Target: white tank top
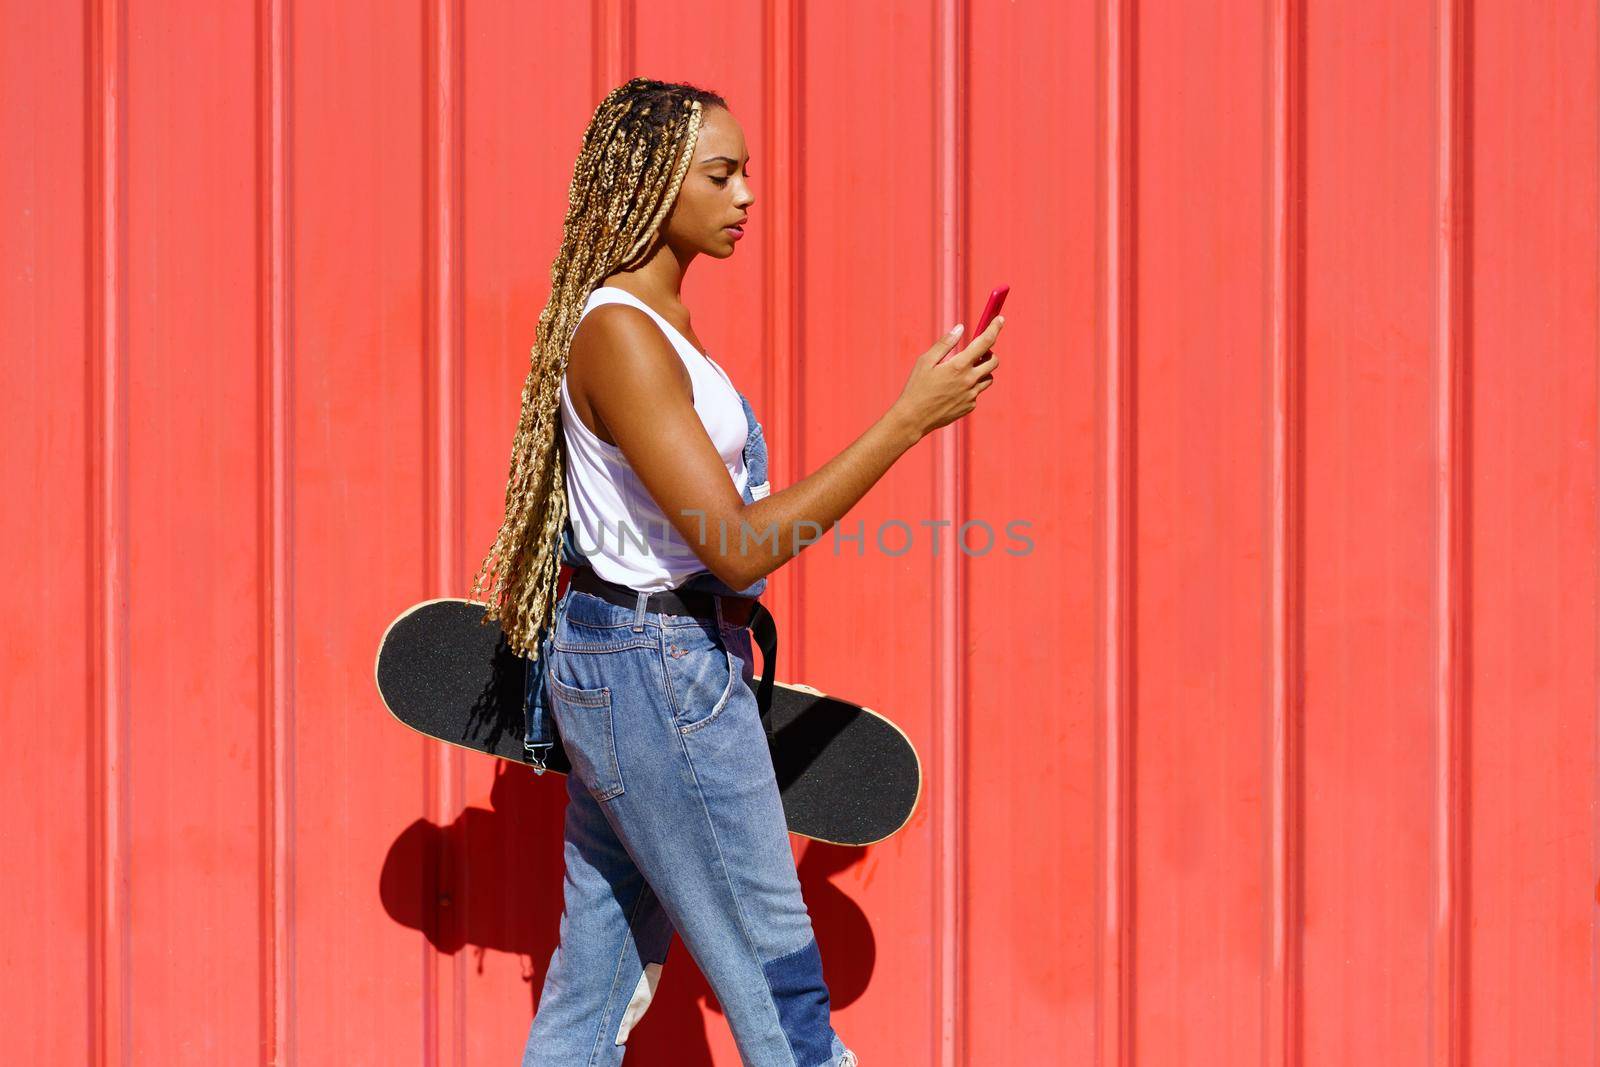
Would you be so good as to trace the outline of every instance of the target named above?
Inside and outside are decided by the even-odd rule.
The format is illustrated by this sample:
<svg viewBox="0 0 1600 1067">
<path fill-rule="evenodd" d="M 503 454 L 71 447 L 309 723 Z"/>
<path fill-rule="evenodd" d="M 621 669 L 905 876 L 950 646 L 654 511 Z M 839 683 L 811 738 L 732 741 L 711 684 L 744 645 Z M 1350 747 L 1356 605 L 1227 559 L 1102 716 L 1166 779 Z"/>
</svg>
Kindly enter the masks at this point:
<svg viewBox="0 0 1600 1067">
<path fill-rule="evenodd" d="M 656 592 L 674 588 L 707 568 L 665 515 L 631 468 L 621 449 L 602 440 L 584 424 L 573 406 L 564 373 L 559 386 L 563 437 L 567 453 L 566 492 L 569 518 L 578 549 L 600 577 L 639 591 Z M 590 293 L 579 321 L 602 303 L 627 303 L 647 313 L 656 321 L 688 369 L 692 383 L 694 407 L 725 466 L 736 491 L 742 496 L 749 478 L 743 455 L 749 429 L 737 389 L 720 367 L 693 346 L 676 328 L 633 294 L 613 286 L 600 286 Z M 707 540 L 719 536 L 707 521 Z"/>
</svg>

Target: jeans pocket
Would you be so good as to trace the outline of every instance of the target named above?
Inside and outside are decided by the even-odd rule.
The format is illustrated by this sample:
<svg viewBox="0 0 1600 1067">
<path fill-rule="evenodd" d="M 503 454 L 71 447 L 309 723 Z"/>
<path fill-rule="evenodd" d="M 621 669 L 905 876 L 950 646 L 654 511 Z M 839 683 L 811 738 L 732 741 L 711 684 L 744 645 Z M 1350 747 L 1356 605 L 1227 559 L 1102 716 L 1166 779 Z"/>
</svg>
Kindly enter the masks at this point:
<svg viewBox="0 0 1600 1067">
<path fill-rule="evenodd" d="M 721 642 L 708 646 L 691 642 L 688 647 L 674 644 L 674 639 L 669 638 L 666 657 L 668 678 L 676 724 L 681 734 L 689 734 L 710 725 L 729 704 L 735 684 L 741 680 L 742 665 L 725 642 Z"/>
<path fill-rule="evenodd" d="M 615 739 L 610 688 L 585 689 L 570 685 L 557 676 L 553 667 L 547 668 L 551 706 L 572 771 L 596 801 L 606 801 L 624 792 Z"/>
</svg>

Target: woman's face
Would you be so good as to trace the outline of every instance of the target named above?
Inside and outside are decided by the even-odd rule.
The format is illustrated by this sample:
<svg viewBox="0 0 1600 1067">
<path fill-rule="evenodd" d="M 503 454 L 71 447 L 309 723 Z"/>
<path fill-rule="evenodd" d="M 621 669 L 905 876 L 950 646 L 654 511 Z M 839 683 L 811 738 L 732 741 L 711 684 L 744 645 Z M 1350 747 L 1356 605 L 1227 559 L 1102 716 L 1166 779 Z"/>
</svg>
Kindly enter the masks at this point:
<svg viewBox="0 0 1600 1067">
<path fill-rule="evenodd" d="M 703 112 L 694 155 L 666 224 L 666 239 L 681 253 L 705 253 L 721 259 L 732 255 L 739 236 L 730 228 L 743 222 L 754 199 L 744 167 L 748 164 L 742 127 L 725 108 L 707 107 Z"/>
</svg>

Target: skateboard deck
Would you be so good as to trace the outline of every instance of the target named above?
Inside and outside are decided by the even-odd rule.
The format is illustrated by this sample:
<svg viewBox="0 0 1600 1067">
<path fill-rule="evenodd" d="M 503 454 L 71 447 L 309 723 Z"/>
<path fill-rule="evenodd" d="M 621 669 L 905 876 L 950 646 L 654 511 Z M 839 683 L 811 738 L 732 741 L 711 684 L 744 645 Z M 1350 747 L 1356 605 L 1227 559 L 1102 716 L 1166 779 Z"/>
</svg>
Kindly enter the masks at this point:
<svg viewBox="0 0 1600 1067">
<path fill-rule="evenodd" d="M 767 725 L 774 768 L 790 833 L 831 844 L 870 845 L 891 836 L 909 820 L 921 792 L 921 762 L 907 735 L 886 716 L 808 686 L 774 680 Z M 483 623 L 484 603 L 461 598 L 441 598 L 417 603 L 392 620 L 380 641 L 375 669 L 377 687 L 387 708 L 400 723 L 428 737 L 538 769 L 524 747 L 529 660 L 510 648 L 498 623 Z M 565 775 L 572 769 L 557 734 L 543 768 Z"/>
</svg>

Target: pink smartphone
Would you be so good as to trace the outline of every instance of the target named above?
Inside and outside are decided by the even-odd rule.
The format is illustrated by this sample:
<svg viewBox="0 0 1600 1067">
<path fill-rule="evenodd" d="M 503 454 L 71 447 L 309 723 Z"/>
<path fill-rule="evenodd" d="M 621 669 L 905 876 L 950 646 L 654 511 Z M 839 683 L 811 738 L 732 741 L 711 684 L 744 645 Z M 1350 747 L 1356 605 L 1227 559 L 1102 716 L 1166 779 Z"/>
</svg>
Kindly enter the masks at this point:
<svg viewBox="0 0 1600 1067">
<path fill-rule="evenodd" d="M 1005 301 L 1009 291 L 1009 284 L 1002 284 L 993 289 L 989 295 L 987 303 L 976 328 L 971 336 L 975 337 L 983 332 L 1000 311 Z"/>
<path fill-rule="evenodd" d="M 993 289 L 989 295 L 986 305 L 975 330 L 964 334 L 958 341 L 956 346 L 951 349 L 952 353 L 967 341 L 983 332 L 1001 310 L 1009 291 L 1009 284 L 1001 284 Z M 994 351 L 992 347 L 980 363 L 985 362 Z"/>
</svg>

